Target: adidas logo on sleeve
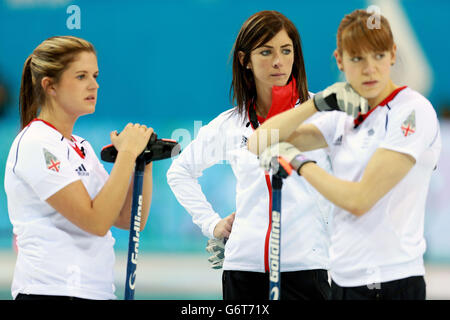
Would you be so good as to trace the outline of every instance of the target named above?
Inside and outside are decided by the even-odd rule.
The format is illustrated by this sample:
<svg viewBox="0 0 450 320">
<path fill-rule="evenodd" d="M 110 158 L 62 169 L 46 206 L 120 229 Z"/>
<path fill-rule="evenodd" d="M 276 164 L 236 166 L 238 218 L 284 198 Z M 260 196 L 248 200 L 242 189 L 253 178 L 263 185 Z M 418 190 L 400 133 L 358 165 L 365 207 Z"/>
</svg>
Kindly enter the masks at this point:
<svg viewBox="0 0 450 320">
<path fill-rule="evenodd" d="M 82 163 L 75 171 L 77 172 L 79 176 L 89 176 L 89 172 L 86 169 Z"/>
</svg>

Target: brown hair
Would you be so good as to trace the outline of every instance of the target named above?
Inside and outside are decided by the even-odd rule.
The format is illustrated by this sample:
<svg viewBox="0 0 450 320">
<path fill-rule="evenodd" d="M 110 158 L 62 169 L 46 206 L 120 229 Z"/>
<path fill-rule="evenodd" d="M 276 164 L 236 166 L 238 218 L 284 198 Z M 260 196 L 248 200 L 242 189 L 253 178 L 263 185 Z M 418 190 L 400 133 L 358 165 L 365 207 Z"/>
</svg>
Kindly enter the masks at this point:
<svg viewBox="0 0 450 320">
<path fill-rule="evenodd" d="M 358 55 L 365 51 L 372 51 L 381 52 L 393 50 L 394 42 L 393 35 L 388 20 L 380 14 L 368 12 L 364 10 L 356 10 L 351 13 L 346 15 L 342 20 L 338 28 L 337 35 L 337 50 L 339 55 L 342 56 L 343 51 L 345 50 L 352 55 Z M 377 19 L 377 23 L 373 24 L 373 19 Z"/>
<path fill-rule="evenodd" d="M 67 68 L 70 63 L 74 61 L 78 53 L 85 51 L 96 54 L 95 49 L 92 44 L 83 39 L 71 36 L 55 36 L 47 39 L 40 44 L 26 60 L 24 64 L 21 83 L 19 102 L 21 122 L 21 128 L 25 127 L 32 119 L 36 117 L 39 109 L 45 102 L 45 93 L 40 81 L 45 77 L 51 77 L 56 84 L 61 75 Z"/>
<path fill-rule="evenodd" d="M 230 91 L 231 103 L 235 104 L 240 114 L 248 109 L 250 102 L 256 100 L 256 87 L 252 71 L 244 67 L 249 63 L 251 51 L 263 45 L 269 41 L 279 32 L 284 29 L 292 41 L 294 48 L 294 61 L 292 69 L 291 77 L 295 78 L 300 101 L 303 102 L 307 100 L 309 96 L 306 78 L 306 73 L 305 69 L 300 36 L 294 24 L 286 17 L 282 14 L 276 11 L 261 11 L 248 18 L 243 24 L 234 44 L 232 52 L 232 81 Z M 241 64 L 239 57 L 239 51 L 244 52 L 243 64 Z"/>
</svg>

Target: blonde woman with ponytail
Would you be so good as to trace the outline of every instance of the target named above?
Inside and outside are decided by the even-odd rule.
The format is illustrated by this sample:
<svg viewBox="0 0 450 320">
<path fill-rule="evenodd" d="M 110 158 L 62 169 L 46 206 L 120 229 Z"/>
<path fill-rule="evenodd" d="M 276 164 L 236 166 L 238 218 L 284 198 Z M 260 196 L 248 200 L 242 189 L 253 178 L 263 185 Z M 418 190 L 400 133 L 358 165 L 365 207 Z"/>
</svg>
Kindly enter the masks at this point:
<svg viewBox="0 0 450 320">
<path fill-rule="evenodd" d="M 154 129 L 142 125 L 129 123 L 118 136 L 117 131 L 110 134 L 111 141 L 118 151 L 118 157 L 109 176 L 88 141 L 72 133 L 78 117 L 94 112 L 98 94 L 98 69 L 96 52 L 92 44 L 82 39 L 69 36 L 51 37 L 42 42 L 25 61 L 21 83 L 20 102 L 21 130 L 12 144 L 6 165 L 5 182 L 9 215 L 17 241 L 18 253 L 12 285 L 12 295 L 14 299 L 115 299 L 113 270 L 115 258 L 113 247 L 115 241 L 110 232 L 112 225 L 124 229 L 129 228 L 132 187 L 131 181 L 136 158 L 144 149 Z M 152 173 L 150 164 L 145 168 L 141 230 L 145 225 L 149 212 L 152 190 Z"/>
</svg>

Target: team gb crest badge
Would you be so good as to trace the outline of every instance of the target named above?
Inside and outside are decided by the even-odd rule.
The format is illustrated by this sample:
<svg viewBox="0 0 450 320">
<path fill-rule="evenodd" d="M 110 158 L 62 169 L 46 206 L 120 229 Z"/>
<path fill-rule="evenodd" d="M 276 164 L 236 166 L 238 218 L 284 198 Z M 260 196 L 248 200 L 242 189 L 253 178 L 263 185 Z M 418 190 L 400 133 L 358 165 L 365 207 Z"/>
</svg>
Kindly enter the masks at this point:
<svg viewBox="0 0 450 320">
<path fill-rule="evenodd" d="M 59 172 L 60 168 L 60 162 L 57 157 L 47 150 L 48 149 L 43 148 L 43 151 L 46 164 L 47 168 L 48 169 L 55 172 Z"/>
<path fill-rule="evenodd" d="M 415 113 L 415 109 L 414 112 L 413 110 L 402 124 L 401 127 L 402 132 L 405 137 L 407 137 L 415 133 L 416 128 Z"/>
</svg>

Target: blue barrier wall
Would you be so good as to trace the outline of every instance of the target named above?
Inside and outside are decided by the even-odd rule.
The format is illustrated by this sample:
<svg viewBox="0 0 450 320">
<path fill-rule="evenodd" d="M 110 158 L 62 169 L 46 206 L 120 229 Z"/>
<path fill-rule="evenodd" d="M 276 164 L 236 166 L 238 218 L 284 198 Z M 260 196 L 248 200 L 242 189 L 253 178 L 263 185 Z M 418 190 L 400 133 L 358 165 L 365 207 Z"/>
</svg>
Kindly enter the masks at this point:
<svg viewBox="0 0 450 320">
<path fill-rule="evenodd" d="M 0 0 L 0 79 L 10 90 L 11 100 L 6 111 L 0 118 L 0 180 L 4 178 L 4 166 L 10 145 L 19 128 L 18 110 L 17 105 L 22 67 L 26 58 L 41 41 L 53 35 L 75 35 L 91 41 L 98 51 L 100 74 L 100 88 L 96 113 L 80 119 L 74 132 L 88 139 L 96 150 L 109 143 L 109 131 L 120 130 L 128 122 L 142 122 L 153 127 L 160 137 L 171 138 L 176 129 L 186 129 L 194 138 L 196 120 L 205 124 L 230 106 L 229 91 L 231 77 L 230 52 L 237 33 L 245 19 L 257 11 L 269 9 L 278 10 L 290 18 L 298 28 L 301 35 L 310 91 L 319 91 L 338 79 L 339 75 L 332 56 L 335 45 L 336 29 L 343 16 L 357 8 L 366 8 L 371 4 L 382 4 L 384 1 L 364 1 L 360 0 L 334 1 L 329 0 L 315 1 L 260 0 L 255 1 L 197 0 L 175 1 L 128 1 Z M 397 4 L 407 19 L 400 32 L 400 38 L 408 27 L 419 45 L 417 49 L 424 58 L 415 65 L 405 65 L 404 71 L 415 67 L 428 66 L 425 94 L 439 111 L 450 104 L 450 65 L 447 54 L 450 50 L 450 43 L 443 37 L 450 29 L 450 2 L 443 0 L 389 1 Z M 203 250 L 206 241 L 187 213 L 178 203 L 168 187 L 165 176 L 171 160 L 154 163 L 154 192 L 149 225 L 142 234 L 141 249 L 146 250 L 177 251 L 192 251 Z M 235 182 L 230 168 L 224 164 L 206 170 L 200 180 L 206 195 L 218 212 L 224 216 L 234 211 Z M 7 213 L 6 197 L 2 187 L 0 193 L 0 248 L 10 248 L 12 232 Z M 65 11 L 74 3 L 81 10 L 81 29 L 68 29 L 67 22 L 71 15 Z M 446 233 L 442 230 L 439 237 L 429 242 L 438 247 L 429 248 L 436 256 L 450 259 L 450 254 L 441 246 Z M 127 248 L 127 232 L 114 230 L 118 250 Z M 406 51 L 403 61 L 411 54 Z"/>
</svg>

